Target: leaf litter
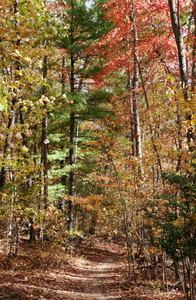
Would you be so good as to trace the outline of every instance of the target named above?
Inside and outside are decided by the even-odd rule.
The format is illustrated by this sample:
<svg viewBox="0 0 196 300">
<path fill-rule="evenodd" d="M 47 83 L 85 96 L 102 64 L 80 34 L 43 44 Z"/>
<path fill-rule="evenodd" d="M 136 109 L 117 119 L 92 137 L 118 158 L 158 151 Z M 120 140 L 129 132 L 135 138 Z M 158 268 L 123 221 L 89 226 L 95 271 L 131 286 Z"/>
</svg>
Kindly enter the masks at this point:
<svg viewBox="0 0 196 300">
<path fill-rule="evenodd" d="M 163 291 L 163 289 L 157 288 L 145 278 L 139 278 L 138 283 L 128 284 L 127 275 L 126 248 L 122 245 L 109 242 L 94 241 L 86 239 L 82 239 L 82 241 L 66 251 L 61 248 L 48 243 L 42 244 L 30 244 L 23 241 L 20 246 L 18 257 L 7 257 L 3 251 L 1 251 L 0 266 L 0 299 L 7 299 L 22 300 L 33 299 L 42 300 L 46 299 L 55 300 L 61 299 L 90 300 L 106 300 L 131 299 L 135 300 L 154 299 L 171 299 L 180 300 L 185 299 L 180 291 L 172 290 L 168 292 Z"/>
</svg>

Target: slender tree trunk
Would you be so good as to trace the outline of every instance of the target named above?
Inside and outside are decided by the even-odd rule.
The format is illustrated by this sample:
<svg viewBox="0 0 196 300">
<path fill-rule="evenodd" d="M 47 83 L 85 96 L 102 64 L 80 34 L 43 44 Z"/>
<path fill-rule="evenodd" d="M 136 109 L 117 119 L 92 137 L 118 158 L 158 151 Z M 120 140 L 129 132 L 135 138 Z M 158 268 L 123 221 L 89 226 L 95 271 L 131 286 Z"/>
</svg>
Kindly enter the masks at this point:
<svg viewBox="0 0 196 300">
<path fill-rule="evenodd" d="M 74 192 L 74 172 L 72 169 L 69 174 L 69 192 L 70 200 L 69 198 L 68 219 L 68 230 L 70 230 L 73 228 L 74 218 L 74 198 L 73 200 Z M 74 137 L 75 119 L 75 115 L 73 111 L 70 116 L 71 117 L 70 122 L 70 155 L 69 160 L 70 158 L 69 164 L 70 162 L 70 167 L 72 167 L 74 163 Z"/>
<path fill-rule="evenodd" d="M 132 256 L 133 262 L 133 271 L 135 284 L 137 281 L 137 277 L 135 269 L 136 263 L 134 251 L 133 246 L 133 242 L 131 245 Z"/>
<path fill-rule="evenodd" d="M 66 62 L 65 55 L 63 55 L 62 60 L 62 67 L 61 80 L 62 88 L 61 92 L 62 96 L 64 99 L 66 98 L 65 93 L 65 86 L 66 74 L 65 70 L 66 66 Z M 64 211 L 65 207 L 65 198 L 63 197 L 59 202 L 58 206 L 60 210 Z M 65 157 L 65 159 L 62 159 L 60 162 L 60 169 L 63 169 L 65 165 L 65 164 L 68 160 L 68 157 Z M 63 186 L 66 186 L 67 179 L 67 175 L 62 175 L 61 178 L 61 182 Z M 63 144 L 61 147 L 62 151 L 64 149 Z"/>
<path fill-rule="evenodd" d="M 179 265 L 177 261 L 175 259 L 174 262 L 174 268 L 176 280 L 179 281 L 180 278 L 179 273 Z"/>
<path fill-rule="evenodd" d="M 158 253 L 156 253 L 155 256 L 155 281 L 157 281 L 158 275 L 158 264 L 159 260 Z"/>
<path fill-rule="evenodd" d="M 73 107 L 74 103 L 71 103 L 70 123 L 70 142 L 69 161 L 71 169 L 69 175 L 69 193 L 68 212 L 68 230 L 70 231 L 74 226 L 74 172 L 72 168 L 74 163 L 74 139 L 75 119 L 75 114 L 73 110 Z M 75 80 L 74 72 L 75 68 L 74 63 L 74 55 L 72 51 L 71 52 L 70 60 L 71 64 L 71 68 L 70 85 L 70 89 L 72 96 L 74 96 L 75 88 L 74 80 Z M 74 43 L 72 23 L 71 26 L 71 45 L 75 44 Z M 73 13 L 72 15 L 72 21 L 73 19 Z"/>
<path fill-rule="evenodd" d="M 48 126 L 47 107 L 47 98 L 43 97 L 44 107 L 42 125 L 42 148 L 41 163 L 43 163 L 44 171 L 43 170 L 44 176 L 44 208 L 47 209 L 48 207 L 48 143 L 47 134 Z M 47 58 L 45 55 L 43 63 L 43 80 L 45 80 L 47 76 Z M 43 96 L 47 95 L 46 94 L 46 87 L 47 86 L 43 85 Z"/>
<path fill-rule="evenodd" d="M 185 287 L 186 283 L 184 281 L 184 273 L 183 275 L 181 271 L 181 267 L 178 263 L 179 267 L 179 270 L 178 268 L 179 274 L 179 278 L 180 276 L 179 281 L 179 282 L 182 281 L 182 288 L 184 295 L 186 292 L 186 288 Z M 182 261 L 182 265 L 183 267 L 183 263 Z"/>
<path fill-rule="evenodd" d="M 196 30 L 194 32 L 193 50 L 193 57 L 192 74 L 192 89 L 194 89 L 196 85 Z M 194 20 L 194 24 L 195 30 L 196 28 L 196 0 L 191 0 L 192 2 L 193 12 Z"/>
<path fill-rule="evenodd" d="M 134 122 L 134 114 L 133 103 L 132 99 L 130 99 L 131 113 L 131 134 L 132 150 L 132 156 L 134 157 L 136 156 L 135 149 L 136 148 L 135 145 L 135 135 L 136 137 Z"/>
<path fill-rule="evenodd" d="M 30 235 L 29 240 L 30 242 L 34 242 L 35 240 L 35 235 L 34 222 L 33 218 L 30 217 L 29 219 L 30 225 Z"/>
<path fill-rule="evenodd" d="M 187 297 L 187 299 L 189 299 L 188 294 L 188 289 L 186 279 L 185 263 L 185 260 L 182 261 L 183 265 L 183 272 L 184 282 L 185 290 Z"/>
<path fill-rule="evenodd" d="M 62 86 L 62 95 L 64 95 L 65 91 L 65 78 L 66 80 L 65 66 L 66 62 L 65 57 L 63 54 L 62 61 L 62 76 L 61 80 Z"/>
<path fill-rule="evenodd" d="M 48 208 L 48 142 L 47 135 L 48 127 L 47 106 L 47 98 L 45 97 L 46 93 L 46 86 L 47 85 L 43 84 L 42 91 L 42 97 L 44 105 L 43 109 L 42 128 L 41 152 L 41 165 L 43 165 L 44 187 L 44 202 L 43 200 L 44 205 L 44 209 L 47 210 Z M 42 181 L 42 177 L 41 170 L 39 175 L 40 179 L 40 183 L 39 200 L 39 206 L 38 208 L 40 216 L 39 220 L 40 224 L 40 239 L 43 243 L 44 236 L 43 238 L 43 229 L 44 231 L 43 224 L 43 219 L 41 219 L 42 198 L 42 187 L 41 183 Z M 47 58 L 48 57 L 44 56 L 43 63 L 43 67 L 42 71 L 43 73 L 43 80 L 45 83 L 47 76 Z"/>
<path fill-rule="evenodd" d="M 185 259 L 186 267 L 188 275 L 190 288 L 190 300 L 195 300 L 195 293 L 194 280 L 192 272 L 192 268 L 191 263 L 189 257 L 186 257 Z"/>
<path fill-rule="evenodd" d="M 148 273 L 149 281 L 151 281 L 151 277 L 149 263 L 148 254 L 148 250 L 146 244 L 145 236 L 144 233 L 144 229 L 142 229 L 142 242 L 143 250 L 144 264 L 146 275 L 146 277 Z"/>
<path fill-rule="evenodd" d="M 139 114 L 138 101 L 137 93 L 139 77 L 139 72 L 138 65 L 135 58 L 137 55 L 137 47 L 138 37 L 136 25 L 135 20 L 134 4 L 132 0 L 132 17 L 133 23 L 134 41 L 133 45 L 134 61 L 134 66 L 132 84 L 133 108 L 133 112 L 135 140 L 135 150 L 136 156 L 140 158 L 141 161 L 142 157 L 142 148 L 141 143 L 140 124 Z"/>
<path fill-rule="evenodd" d="M 167 268 L 167 264 L 166 266 L 167 260 L 166 254 L 167 253 L 163 252 L 163 257 L 162 255 L 163 259 L 163 288 L 164 286 L 164 282 L 166 285 L 166 290 L 168 293 L 168 283 Z"/>
<path fill-rule="evenodd" d="M 192 0 L 192 4 L 194 20 L 194 28 L 195 28 L 194 32 L 193 51 L 193 56 L 192 61 L 193 59 L 192 70 L 192 89 L 193 91 L 196 85 L 196 0 Z M 195 145 L 196 143 L 196 138 L 195 129 L 196 125 L 194 123 L 194 129 L 192 131 L 193 138 L 194 142 Z M 195 119 L 195 112 L 193 112 L 194 116 L 193 118 Z"/>
<path fill-rule="evenodd" d="M 18 235 L 19 230 L 17 221 L 14 215 L 14 203 L 16 199 L 16 187 L 14 191 L 12 194 L 10 201 L 10 216 L 8 222 L 7 240 L 8 250 L 8 255 L 10 256 L 12 255 L 17 256 L 19 246 L 19 242 Z M 14 176 L 13 171 L 11 168 L 9 171 L 9 181 L 13 183 L 14 185 L 15 180 Z"/>
<path fill-rule="evenodd" d="M 136 137 L 135 133 L 134 118 L 133 101 L 132 97 L 131 96 L 131 91 L 132 87 L 131 80 L 130 70 L 128 70 L 127 75 L 127 89 L 130 94 L 129 96 L 130 102 L 130 124 L 131 130 L 130 139 L 132 146 L 131 144 L 132 153 L 131 153 L 134 158 L 135 156 L 135 135 Z"/>
</svg>

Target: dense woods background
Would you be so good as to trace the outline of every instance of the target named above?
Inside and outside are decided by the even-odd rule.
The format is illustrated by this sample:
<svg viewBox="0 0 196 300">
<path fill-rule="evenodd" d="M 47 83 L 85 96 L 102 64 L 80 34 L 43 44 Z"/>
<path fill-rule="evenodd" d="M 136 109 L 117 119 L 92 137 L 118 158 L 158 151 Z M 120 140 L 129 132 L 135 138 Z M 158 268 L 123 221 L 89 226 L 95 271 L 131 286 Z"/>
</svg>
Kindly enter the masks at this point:
<svg viewBox="0 0 196 300">
<path fill-rule="evenodd" d="M 196 118 L 195 113 L 196 93 L 196 0 L 139 1 L 135 0 L 90 1 L 80 0 L 57 1 L 43 0 L 2 0 L 0 6 L 0 122 L 0 220 L 7 243 L 6 250 L 8 255 L 17 255 L 20 239 L 26 230 L 31 242 L 42 241 L 56 242 L 60 245 L 70 243 L 70 239 L 92 235 L 116 241 L 126 241 L 128 257 L 129 281 L 137 281 L 140 272 L 145 272 L 149 279 L 156 279 L 158 266 L 162 267 L 163 284 L 168 289 L 168 269 L 171 265 L 176 282 L 190 300 L 195 299 L 196 253 L 196 137 L 195 132 Z"/>
</svg>

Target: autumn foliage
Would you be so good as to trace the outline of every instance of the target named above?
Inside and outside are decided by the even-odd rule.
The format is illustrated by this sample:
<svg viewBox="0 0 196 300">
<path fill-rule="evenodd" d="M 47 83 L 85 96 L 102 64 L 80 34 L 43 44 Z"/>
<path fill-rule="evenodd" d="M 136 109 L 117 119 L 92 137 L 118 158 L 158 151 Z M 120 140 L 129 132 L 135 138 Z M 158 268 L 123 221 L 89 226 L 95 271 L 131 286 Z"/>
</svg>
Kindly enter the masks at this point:
<svg viewBox="0 0 196 300">
<path fill-rule="evenodd" d="M 196 211 L 195 200 L 196 134 L 195 101 L 196 63 L 195 59 L 196 47 L 195 37 L 196 11 L 195 1 L 168 0 L 160 1 L 116 0 L 99 2 L 79 1 L 15 1 L 3 1 L 0 5 L 1 36 L 0 41 L 0 189 L 0 219 L 7 229 L 3 237 L 7 239 L 7 255 L 17 255 L 20 239 L 26 226 L 30 241 L 57 241 L 62 247 L 76 237 L 92 236 L 125 242 L 127 246 L 129 282 L 138 280 L 143 270 L 150 281 L 158 277 L 158 266 L 162 266 L 163 286 L 169 291 L 168 264 L 172 262 L 173 279 L 189 300 L 195 300 Z"/>
</svg>

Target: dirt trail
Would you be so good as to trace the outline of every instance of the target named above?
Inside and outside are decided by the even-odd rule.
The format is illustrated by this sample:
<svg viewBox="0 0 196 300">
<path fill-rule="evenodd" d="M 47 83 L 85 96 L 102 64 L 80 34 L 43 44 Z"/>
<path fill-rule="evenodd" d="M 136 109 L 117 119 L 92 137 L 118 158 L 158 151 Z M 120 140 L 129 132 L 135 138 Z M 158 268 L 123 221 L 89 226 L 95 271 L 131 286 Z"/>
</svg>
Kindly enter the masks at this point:
<svg viewBox="0 0 196 300">
<path fill-rule="evenodd" d="M 31 299 L 38 300 L 85 300 L 119 300 L 123 299 L 128 300 L 164 300 L 168 299 L 179 300 L 185 299 L 181 292 L 173 289 L 168 292 L 164 290 L 160 289 L 161 282 L 157 282 L 157 288 L 146 276 L 141 274 L 137 284 L 128 285 L 125 271 L 127 268 L 125 259 L 126 249 L 113 243 L 107 243 L 96 241 L 92 243 L 88 240 L 83 239 L 79 244 L 76 243 L 71 254 L 60 248 L 49 248 L 48 244 L 39 246 L 25 243 L 20 246 L 18 257 L 13 257 L 9 258 L 0 250 L 0 299 L 13 300 L 27 300 Z"/>
<path fill-rule="evenodd" d="M 8 260 L 5 256 L 0 262 L 0 299 L 4 299 L 25 300 L 30 299 L 43 300 L 47 299 L 54 300 L 62 299 L 79 300 L 97 300 L 128 299 L 120 294 L 123 281 L 124 272 L 122 272 L 124 252 L 123 248 L 113 244 L 96 242 L 91 244 L 89 240 L 83 240 L 79 245 L 75 244 L 75 250 L 70 254 L 64 253 L 64 259 L 61 253 L 54 253 L 50 257 L 48 249 L 32 249 L 27 244 L 20 247 L 18 258 L 11 258 Z"/>
<path fill-rule="evenodd" d="M 120 287 L 120 283 L 121 285 L 123 280 L 122 269 L 123 265 L 122 261 L 124 250 L 123 248 L 115 245 L 111 244 L 96 243 L 90 247 L 84 247 L 80 253 L 80 257 L 72 262 L 72 266 L 76 269 L 76 278 L 77 284 L 83 292 L 68 299 L 89 299 L 94 300 L 125 299 L 121 294 Z"/>
</svg>

